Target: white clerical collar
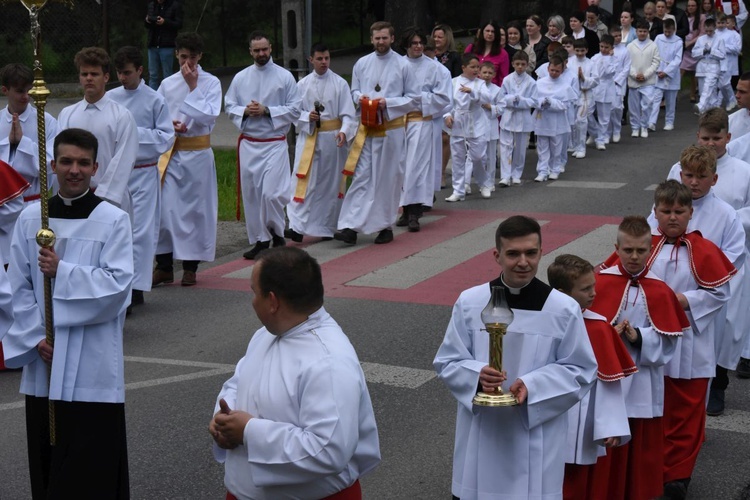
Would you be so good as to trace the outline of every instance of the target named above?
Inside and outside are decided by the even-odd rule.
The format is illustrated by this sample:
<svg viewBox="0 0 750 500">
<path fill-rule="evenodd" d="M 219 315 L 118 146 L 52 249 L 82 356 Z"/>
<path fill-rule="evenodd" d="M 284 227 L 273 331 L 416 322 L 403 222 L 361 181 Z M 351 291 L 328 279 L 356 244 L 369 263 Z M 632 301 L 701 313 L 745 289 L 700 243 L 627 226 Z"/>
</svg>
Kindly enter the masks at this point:
<svg viewBox="0 0 750 500">
<path fill-rule="evenodd" d="M 507 288 L 511 295 L 520 295 L 522 289 L 526 287 L 530 282 L 525 284 L 521 287 L 517 288 L 509 286 L 504 280 L 502 274 L 500 278 L 502 283 L 506 288 Z"/>
<path fill-rule="evenodd" d="M 107 97 L 106 91 L 103 96 L 98 100 L 94 102 L 91 102 L 87 101 L 84 97 L 84 101 L 86 104 L 85 108 L 88 109 L 93 107 L 100 110 L 106 101 Z"/>
<path fill-rule="evenodd" d="M 327 77 L 330 70 L 329 69 L 325 69 L 327 70 L 322 74 L 318 74 L 317 72 L 313 71 L 313 74 L 315 78 L 317 78 L 322 79 Z"/>
<path fill-rule="evenodd" d="M 88 194 L 89 190 L 88 188 L 84 193 L 76 197 L 72 198 L 66 198 L 61 195 L 58 192 L 58 195 L 63 202 L 65 206 L 72 206 L 73 202 L 80 199 Z"/>
</svg>

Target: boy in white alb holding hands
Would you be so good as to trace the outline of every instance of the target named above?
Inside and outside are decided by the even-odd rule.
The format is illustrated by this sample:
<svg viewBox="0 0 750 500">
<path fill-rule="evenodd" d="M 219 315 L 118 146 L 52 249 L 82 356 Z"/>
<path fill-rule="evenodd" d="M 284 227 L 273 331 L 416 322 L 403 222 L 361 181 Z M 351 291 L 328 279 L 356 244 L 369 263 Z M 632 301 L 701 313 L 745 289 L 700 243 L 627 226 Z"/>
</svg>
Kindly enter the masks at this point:
<svg viewBox="0 0 750 500">
<path fill-rule="evenodd" d="M 500 123 L 500 142 L 501 178 L 498 184 L 502 187 L 521 184 L 521 178 L 526 158 L 526 152 L 530 134 L 534 129 L 534 122 L 531 110 L 534 106 L 536 95 L 536 82 L 525 72 L 528 65 L 528 56 L 524 51 L 519 51 L 514 54 L 512 64 L 514 72 L 503 80 L 500 97 L 504 108 Z"/>
</svg>

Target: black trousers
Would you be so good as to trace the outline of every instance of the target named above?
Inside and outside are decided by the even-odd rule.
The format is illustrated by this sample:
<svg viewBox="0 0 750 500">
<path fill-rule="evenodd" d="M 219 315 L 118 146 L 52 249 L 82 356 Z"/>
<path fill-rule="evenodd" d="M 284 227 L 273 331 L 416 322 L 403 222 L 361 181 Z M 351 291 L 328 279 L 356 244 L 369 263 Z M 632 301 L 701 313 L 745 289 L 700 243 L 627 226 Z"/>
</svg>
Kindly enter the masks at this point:
<svg viewBox="0 0 750 500">
<path fill-rule="evenodd" d="M 120 500 L 130 499 L 124 403 L 55 402 L 56 444 L 52 447 L 49 442 L 49 421 L 48 398 L 26 396 L 26 418 L 30 474 L 33 500 L 101 499 Z"/>
<path fill-rule="evenodd" d="M 165 254 L 156 254 L 156 268 L 167 272 L 173 272 L 173 253 L 167 253 Z M 182 261 L 182 270 L 197 272 L 198 265 L 201 261 L 191 261 L 186 260 Z"/>
</svg>

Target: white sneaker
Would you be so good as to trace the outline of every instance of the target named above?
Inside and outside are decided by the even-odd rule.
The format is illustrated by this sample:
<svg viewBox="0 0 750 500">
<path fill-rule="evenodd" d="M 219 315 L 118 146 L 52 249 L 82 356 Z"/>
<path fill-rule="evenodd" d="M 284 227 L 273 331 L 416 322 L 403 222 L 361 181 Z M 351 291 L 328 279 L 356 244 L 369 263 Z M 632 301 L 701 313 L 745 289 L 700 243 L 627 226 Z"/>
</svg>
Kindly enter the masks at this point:
<svg viewBox="0 0 750 500">
<path fill-rule="evenodd" d="M 696 115 L 700 116 L 701 112 L 699 105 L 700 104 L 694 104 L 693 107 L 693 113 Z"/>
<path fill-rule="evenodd" d="M 570 146 L 567 150 L 567 151 L 569 154 L 573 154 L 575 151 L 575 149 L 571 147 Z"/>
<path fill-rule="evenodd" d="M 548 177 L 549 180 L 557 180 L 559 177 L 559 173 L 554 173 L 553 171 Z"/>
<path fill-rule="evenodd" d="M 513 178 L 512 180 L 512 184 L 515 185 L 521 185 L 522 183 L 521 179 L 517 178 Z"/>
<path fill-rule="evenodd" d="M 581 151 L 574 153 L 573 156 L 578 159 L 581 159 L 586 157 L 586 155 L 585 151 Z"/>
<path fill-rule="evenodd" d="M 634 129 L 631 134 L 631 138 L 632 137 L 636 138 L 640 136 L 640 132 L 639 129 Z"/>
<path fill-rule="evenodd" d="M 586 145 L 590 146 L 594 144 L 595 140 L 592 136 L 591 137 L 590 135 L 586 141 Z"/>
<path fill-rule="evenodd" d="M 481 187 L 480 189 L 480 193 L 481 197 L 485 199 L 489 199 L 491 196 L 491 192 L 490 188 L 485 187 Z"/>
<path fill-rule="evenodd" d="M 457 195 L 458 194 L 453 193 L 453 194 L 446 198 L 445 199 L 446 202 L 453 202 L 464 201 L 465 197 Z"/>
<path fill-rule="evenodd" d="M 596 145 L 596 149 L 601 151 L 606 150 L 605 144 L 601 144 L 601 143 Z"/>
<path fill-rule="evenodd" d="M 674 130 L 674 125 L 670 123 L 667 123 L 664 128 L 663 130 L 666 131 L 670 131 Z"/>
<path fill-rule="evenodd" d="M 640 133 L 640 137 L 643 138 L 647 138 L 648 136 L 648 128 L 642 128 Z"/>
<path fill-rule="evenodd" d="M 732 100 L 734 101 L 730 103 L 730 104 L 726 106 L 726 110 L 727 112 L 731 112 L 736 106 L 737 108 L 737 101 Z"/>
<path fill-rule="evenodd" d="M 505 178 L 499 181 L 498 185 L 502 187 L 507 187 L 511 184 L 510 183 L 509 179 L 505 179 Z"/>
<path fill-rule="evenodd" d="M 544 182 L 547 180 L 547 176 L 542 174 L 540 174 L 533 180 L 536 182 Z"/>
<path fill-rule="evenodd" d="M 470 184 L 465 184 L 465 194 L 467 195 L 472 193 L 471 189 Z"/>
<path fill-rule="evenodd" d="M 608 144 L 610 144 L 611 140 L 608 136 L 605 140 L 605 145 Z"/>
<path fill-rule="evenodd" d="M 621 139 L 621 136 L 619 135 L 613 135 L 612 139 L 612 143 L 619 143 Z"/>
<path fill-rule="evenodd" d="M 656 131 L 656 124 L 649 124 L 648 126 L 648 130 L 651 131 Z"/>
<path fill-rule="evenodd" d="M 491 192 L 495 192 L 496 189 L 494 185 L 493 185 L 489 188 Z"/>
</svg>

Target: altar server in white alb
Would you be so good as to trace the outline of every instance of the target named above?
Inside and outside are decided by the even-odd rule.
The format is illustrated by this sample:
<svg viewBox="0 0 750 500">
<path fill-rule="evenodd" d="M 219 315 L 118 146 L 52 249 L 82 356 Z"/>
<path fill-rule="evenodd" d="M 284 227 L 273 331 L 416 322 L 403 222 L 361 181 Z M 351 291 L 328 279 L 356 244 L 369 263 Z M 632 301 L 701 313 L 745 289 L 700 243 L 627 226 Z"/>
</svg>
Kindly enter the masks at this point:
<svg viewBox="0 0 750 500">
<path fill-rule="evenodd" d="M 484 155 L 483 167 L 480 172 L 473 172 L 479 186 L 481 198 L 489 198 L 494 190 L 495 179 L 498 166 L 497 161 L 499 137 L 499 121 L 502 111 L 500 87 L 493 82 L 496 74 L 496 69 L 492 61 L 484 61 L 480 66 L 480 79 L 485 82 L 487 94 L 487 101 L 481 104 L 488 127 L 488 134 L 486 138 L 486 151 Z"/>
<path fill-rule="evenodd" d="M 97 196 L 128 212 L 132 208 L 128 184 L 138 150 L 138 134 L 136 122 L 128 109 L 106 96 L 106 85 L 109 80 L 110 70 L 110 60 L 108 54 L 100 47 L 89 47 L 83 49 L 76 54 L 74 62 L 79 74 L 79 82 L 84 92 L 84 99 L 61 110 L 58 119 L 58 130 L 70 128 L 81 128 L 95 134 L 99 144 L 97 161 L 100 166 L 90 185 L 96 191 Z"/>
<path fill-rule="evenodd" d="M 158 91 L 165 99 L 170 113 L 175 134 L 175 140 L 172 149 L 160 157 L 159 166 L 162 182 L 161 213 L 157 246 L 156 265 L 152 279 L 152 286 L 174 282 L 173 259 L 182 260 L 183 273 L 181 286 L 191 286 L 196 284 L 196 273 L 200 261 L 213 261 L 215 256 L 218 203 L 217 183 L 214 156 L 210 144 L 210 136 L 221 110 L 221 85 L 219 79 L 203 70 L 199 63 L 203 50 L 203 41 L 197 33 L 182 33 L 176 37 L 176 57 L 180 65 L 180 71 L 163 80 Z"/>
<path fill-rule="evenodd" d="M 405 34 L 402 41 L 402 47 L 406 52 L 407 67 L 417 81 L 420 94 L 418 100 L 418 110 L 407 113 L 406 136 L 406 153 L 404 182 L 400 202 L 403 212 L 397 223 L 398 226 L 406 225 L 411 233 L 421 230 L 419 220 L 422 215 L 424 207 L 432 207 L 434 194 L 434 135 L 433 118 L 441 114 L 451 100 L 451 84 L 437 68 L 435 62 L 423 54 L 427 37 L 425 33 L 415 29 L 409 29 Z"/>
<path fill-rule="evenodd" d="M 518 214 L 503 221 L 496 231 L 494 258 L 504 271 L 497 279 L 462 292 L 455 305 L 444 338 L 433 363 L 439 377 L 458 401 L 453 464 L 452 495 L 463 500 L 486 498 L 562 498 L 568 423 L 567 411 L 587 393 L 596 379 L 597 364 L 587 334 L 580 307 L 576 301 L 545 284 L 535 277 L 542 254 L 540 225 L 534 220 Z M 489 366 L 489 338 L 480 315 L 491 296 L 491 287 L 502 287 L 514 316 L 503 339 L 502 374 Z M 472 403 L 478 387 L 484 392 L 493 392 L 502 385 L 503 392 L 514 394 L 518 407 L 500 408 L 476 406 Z"/>
<path fill-rule="evenodd" d="M 132 113 L 137 125 L 139 147 L 134 168 L 130 176 L 129 187 L 132 200 L 134 275 L 131 306 L 142 304 L 144 300 L 144 291 L 151 291 L 152 273 L 158 230 L 160 187 L 157 165 L 159 157 L 169 149 L 174 138 L 174 130 L 164 97 L 146 85 L 142 78 L 143 67 L 141 50 L 136 47 L 127 46 L 122 48 L 115 54 L 114 63 L 121 86 L 108 92 L 109 97 L 125 107 Z"/>
<path fill-rule="evenodd" d="M 1 264 L 5 258 L 0 250 L 0 340 L 3 338 L 10 328 L 13 321 L 12 296 L 12 291 L 6 273 L 4 265 Z M 0 345 L 0 371 L 5 370 L 4 355 L 1 342 Z"/>
<path fill-rule="evenodd" d="M 391 49 L 394 39 L 394 30 L 389 22 L 376 22 L 370 27 L 371 41 L 374 47 L 374 52 L 359 59 L 355 64 L 352 75 L 352 98 L 359 109 L 361 121 L 344 168 L 345 175 L 352 176 L 352 181 L 345 195 L 334 239 L 350 245 L 356 244 L 358 233 L 378 233 L 373 243 L 386 244 L 393 240 L 392 226 L 396 221 L 405 172 L 405 122 L 407 113 L 417 110 L 421 103 L 421 92 L 414 73 L 410 71 L 406 60 Z"/>
<path fill-rule="evenodd" d="M 485 82 L 479 78 L 480 63 L 475 53 L 464 53 L 462 57 L 462 74 L 452 80 L 453 109 L 444 116 L 445 126 L 452 131 L 450 141 L 452 164 L 452 194 L 444 200 L 448 202 L 464 201 L 474 171 L 482 179 L 483 168 L 488 132 L 488 124 L 481 105 L 489 102 L 489 96 Z"/>
<path fill-rule="evenodd" d="M 674 130 L 676 100 L 681 85 L 680 74 L 680 67 L 683 51 L 683 40 L 675 34 L 675 23 L 673 19 L 666 18 L 663 23 L 663 34 L 657 35 L 655 42 L 661 59 L 658 67 L 654 103 L 665 102 L 665 122 L 664 131 Z M 655 130 L 660 107 L 656 105 L 652 107 L 649 125 Z"/>
<path fill-rule="evenodd" d="M 503 110 L 501 119 L 499 136 L 500 176 L 499 186 L 506 187 L 513 185 L 520 185 L 525 161 L 530 132 L 534 130 L 533 116 L 531 111 L 535 105 L 536 95 L 536 83 L 527 71 L 528 65 L 528 55 L 523 51 L 518 51 L 513 55 L 512 64 L 514 72 L 504 78 L 501 88 L 500 97 Z"/>
<path fill-rule="evenodd" d="M 448 160 L 443 158 L 443 129 L 444 125 L 443 116 L 453 108 L 452 91 L 449 95 L 449 102 L 441 111 L 433 115 L 432 123 L 433 125 L 433 146 L 432 157 L 434 181 L 434 191 L 437 192 L 442 189 L 444 174 L 443 176 L 442 165 Z M 449 87 L 451 86 L 452 76 L 450 70 L 436 59 L 435 41 L 428 35 L 423 54 L 435 62 L 436 71 L 439 75 L 438 77 L 446 82 Z M 446 148 L 449 148 L 447 133 L 446 135 Z"/>
<path fill-rule="evenodd" d="M 295 80 L 289 71 L 274 63 L 271 56 L 272 48 L 268 37 L 264 32 L 256 31 L 249 35 L 249 50 L 254 63 L 234 77 L 225 97 L 225 110 L 241 134 L 238 141 L 238 164 L 245 218 L 249 242 L 253 247 L 244 254 L 244 258 L 251 260 L 261 251 L 272 246 L 283 246 L 285 222 L 284 209 L 290 200 L 291 171 L 286 136 L 290 127 L 300 116 L 301 100 Z"/>
<path fill-rule="evenodd" d="M 726 308 L 717 322 L 715 343 L 717 364 L 716 375 L 712 381 L 706 411 L 708 415 L 715 416 L 721 415 L 724 411 L 725 391 L 729 382 L 727 371 L 736 367 L 740 357 L 743 339 L 748 323 L 748 306 L 744 263 L 747 255 L 746 236 L 737 211 L 730 205 L 715 195 L 712 187 L 716 184 L 718 176 L 716 172 L 716 152 L 707 146 L 690 146 L 683 151 L 680 160 L 681 174 L 681 182 L 690 188 L 693 196 L 693 214 L 688 227 L 688 231 L 700 231 L 701 235 L 719 247 L 737 270 L 737 275 L 729 282 L 730 298 Z M 648 221 L 656 228 L 656 221 L 653 215 Z"/>
<path fill-rule="evenodd" d="M 354 137 L 358 125 L 349 85 L 344 79 L 330 69 L 330 52 L 324 44 L 314 44 L 309 60 L 314 71 L 296 83 L 301 99 L 301 113 L 296 125 L 298 135 L 296 143 L 295 162 L 291 185 L 291 201 L 287 206 L 287 215 L 289 219 L 289 228 L 284 231 L 284 237 L 300 243 L 305 235 L 331 239 L 336 230 L 342 202 L 339 193 L 343 176 L 342 172 L 348 153 L 347 142 Z"/>
<path fill-rule="evenodd" d="M 252 272 L 253 308 L 263 327 L 252 336 L 244 356 L 238 363 L 234 375 L 222 385 L 208 429 L 214 440 L 214 456 L 225 468 L 224 480 L 229 499 L 252 500 L 297 498 L 302 499 L 362 499 L 360 477 L 373 470 L 380 462 L 379 438 L 372 406 L 365 379 L 355 350 L 341 328 L 324 308 L 324 292 L 320 267 L 315 259 L 298 247 L 268 249 L 259 255 Z"/>
<path fill-rule="evenodd" d="M 610 27 L 610 33 L 614 41 L 612 52 L 618 66 L 618 71 L 614 77 L 614 81 L 616 93 L 616 98 L 613 104 L 612 113 L 610 117 L 610 128 L 608 131 L 608 135 L 612 143 L 619 143 L 621 137 L 622 121 L 624 109 L 624 100 L 627 89 L 628 77 L 631 63 L 630 58 L 630 54 L 625 44 L 621 43 L 622 39 L 622 33 L 618 25 Z"/>
<path fill-rule="evenodd" d="M 575 55 L 567 60 L 567 69 L 575 75 L 574 86 L 577 90 L 578 98 L 575 104 L 575 121 L 572 125 L 570 146 L 573 150 L 573 157 L 581 159 L 586 156 L 587 130 L 591 136 L 589 143 L 593 143 L 597 129 L 594 117 L 595 106 L 594 91 L 599 84 L 599 77 L 594 64 L 587 56 L 588 48 L 587 39 L 575 39 L 573 45 Z"/>
<path fill-rule="evenodd" d="M 97 169 L 96 157 L 97 139 L 89 131 L 67 128 L 55 137 L 53 169 L 58 180 L 58 194 L 49 199 L 49 225 L 56 235 L 54 248 L 39 248 L 35 236 L 41 225 L 39 204 L 33 204 L 23 210 L 14 231 L 8 275 L 12 286 L 15 321 L 3 341 L 7 366 L 14 368 L 23 367 L 20 392 L 26 395 L 26 416 L 32 498 L 129 498 L 124 396 L 123 326 L 130 298 L 133 273 L 132 233 L 129 215 L 93 194 L 89 184 Z M 45 333 L 44 277 L 52 278 L 51 302 L 54 319 L 54 347 L 47 343 Z M 49 399 L 55 404 L 56 444 L 49 447 Z"/>
<path fill-rule="evenodd" d="M 32 70 L 23 64 L 11 63 L 0 69 L 0 90 L 7 99 L 7 106 L 0 111 L 0 160 L 6 163 L 29 184 L 28 188 L 19 196 L 0 204 L 0 252 L 5 257 L 0 260 L 0 265 L 7 264 L 13 228 L 18 216 L 25 205 L 39 199 L 40 195 L 38 148 L 37 108 L 30 105 L 29 91 L 32 87 L 33 75 Z M 48 184 L 52 177 L 49 163 L 52 158 L 52 144 L 57 131 L 57 121 L 49 114 L 45 112 L 45 128 L 48 174 Z"/>
</svg>

